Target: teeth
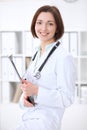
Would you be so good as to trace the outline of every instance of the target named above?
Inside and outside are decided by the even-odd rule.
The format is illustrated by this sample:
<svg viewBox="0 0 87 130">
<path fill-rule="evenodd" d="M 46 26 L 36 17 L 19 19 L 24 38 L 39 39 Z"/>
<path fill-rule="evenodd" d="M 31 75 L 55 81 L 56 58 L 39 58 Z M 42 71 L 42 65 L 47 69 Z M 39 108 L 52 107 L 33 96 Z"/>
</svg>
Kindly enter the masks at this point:
<svg viewBox="0 0 87 130">
<path fill-rule="evenodd" d="M 48 34 L 46 33 L 41 33 L 41 35 L 45 36 L 46 35 Z"/>
</svg>

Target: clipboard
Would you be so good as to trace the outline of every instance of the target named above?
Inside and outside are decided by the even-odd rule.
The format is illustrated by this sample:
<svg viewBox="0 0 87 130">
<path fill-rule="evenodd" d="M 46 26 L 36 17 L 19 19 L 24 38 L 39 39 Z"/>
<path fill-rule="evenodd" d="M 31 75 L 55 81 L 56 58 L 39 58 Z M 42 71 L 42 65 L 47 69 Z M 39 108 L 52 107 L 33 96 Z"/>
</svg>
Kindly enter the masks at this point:
<svg viewBox="0 0 87 130">
<path fill-rule="evenodd" d="M 12 64 L 18 76 L 20 81 L 22 80 L 22 79 L 15 65 L 13 61 L 13 56 L 11 55 L 8 57 Z"/>
<path fill-rule="evenodd" d="M 16 73 L 17 73 L 18 76 L 20 81 L 22 81 L 22 79 L 15 65 L 13 61 L 13 56 L 12 55 L 8 56 L 8 57 L 14 68 Z M 34 102 L 34 98 L 31 96 L 29 96 L 27 100 L 35 106 L 36 103 Z M 26 80 L 26 79 L 25 78 L 25 80 Z"/>
</svg>

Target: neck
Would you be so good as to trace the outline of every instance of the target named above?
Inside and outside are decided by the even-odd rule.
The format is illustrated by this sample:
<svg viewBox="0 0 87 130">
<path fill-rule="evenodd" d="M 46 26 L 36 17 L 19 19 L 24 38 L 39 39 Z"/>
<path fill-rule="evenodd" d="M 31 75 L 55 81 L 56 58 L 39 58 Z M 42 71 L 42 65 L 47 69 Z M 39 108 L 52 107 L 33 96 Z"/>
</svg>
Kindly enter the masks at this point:
<svg viewBox="0 0 87 130">
<path fill-rule="evenodd" d="M 41 55 L 45 52 L 45 49 L 46 45 L 45 47 L 42 43 L 41 46 L 41 47 L 40 51 Z"/>
<path fill-rule="evenodd" d="M 54 42 L 55 42 L 53 38 L 51 41 L 45 42 L 41 42 L 41 54 L 43 54 L 45 50 L 46 46 Z"/>
</svg>

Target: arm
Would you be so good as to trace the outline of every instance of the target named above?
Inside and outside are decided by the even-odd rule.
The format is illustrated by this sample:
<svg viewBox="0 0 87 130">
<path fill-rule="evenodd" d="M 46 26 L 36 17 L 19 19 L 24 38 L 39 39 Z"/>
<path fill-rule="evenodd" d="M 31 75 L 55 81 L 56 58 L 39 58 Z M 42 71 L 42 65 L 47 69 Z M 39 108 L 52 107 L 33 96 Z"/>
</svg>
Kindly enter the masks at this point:
<svg viewBox="0 0 87 130">
<path fill-rule="evenodd" d="M 67 56 L 66 56 L 57 61 L 56 65 L 55 70 L 57 81 L 57 89 L 52 90 L 44 88 L 45 87 L 39 87 L 37 98 L 35 102 L 39 104 L 40 104 L 53 107 L 60 107 L 62 108 L 70 106 L 73 102 L 74 98 L 75 86 L 75 76 L 76 78 L 75 70 L 75 66 L 73 60 L 73 58 L 69 55 Z"/>
</svg>

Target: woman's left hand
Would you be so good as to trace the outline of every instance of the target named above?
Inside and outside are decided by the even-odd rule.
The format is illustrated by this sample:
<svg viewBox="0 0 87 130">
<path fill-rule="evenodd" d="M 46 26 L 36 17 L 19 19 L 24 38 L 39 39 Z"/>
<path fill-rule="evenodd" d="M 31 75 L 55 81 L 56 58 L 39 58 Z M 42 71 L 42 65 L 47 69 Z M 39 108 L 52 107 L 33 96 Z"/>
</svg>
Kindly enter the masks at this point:
<svg viewBox="0 0 87 130">
<path fill-rule="evenodd" d="M 38 93 L 38 87 L 30 82 L 26 80 L 22 79 L 22 84 L 20 86 L 24 94 L 24 95 L 28 96 L 37 95 Z"/>
</svg>

